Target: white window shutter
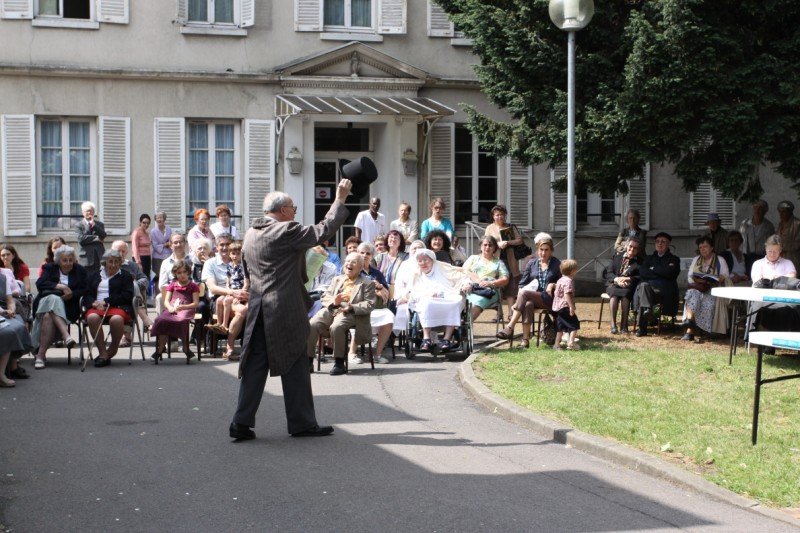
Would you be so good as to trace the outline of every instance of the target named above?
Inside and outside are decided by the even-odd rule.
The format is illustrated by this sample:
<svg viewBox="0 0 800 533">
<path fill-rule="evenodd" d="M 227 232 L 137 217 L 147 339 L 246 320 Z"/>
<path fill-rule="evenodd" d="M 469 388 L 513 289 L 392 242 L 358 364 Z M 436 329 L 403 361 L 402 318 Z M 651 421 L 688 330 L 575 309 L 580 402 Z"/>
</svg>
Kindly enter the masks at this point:
<svg viewBox="0 0 800 533">
<path fill-rule="evenodd" d="M 322 31 L 323 25 L 323 0 L 295 0 L 295 31 L 304 31 L 315 32 Z"/>
<path fill-rule="evenodd" d="M 97 0 L 98 12 L 98 21 L 107 23 L 128 24 L 129 22 L 129 0 Z"/>
<path fill-rule="evenodd" d="M 0 0 L 0 18 L 7 19 L 33 19 L 33 0 Z"/>
<path fill-rule="evenodd" d="M 622 226 L 626 227 L 625 215 L 629 209 L 636 209 L 640 214 L 640 221 L 639 226 L 645 230 L 650 230 L 650 164 L 646 163 L 641 178 L 638 179 L 628 180 L 628 194 L 625 198 L 625 205 L 623 215 Z"/>
<path fill-rule="evenodd" d="M 263 215 L 263 201 L 265 196 L 273 190 L 275 166 L 274 159 L 274 120 L 247 119 L 245 123 L 244 139 L 245 143 L 245 203 L 247 210 L 244 221 L 248 228 L 254 219 Z"/>
<path fill-rule="evenodd" d="M 155 211 L 163 210 L 167 214 L 170 225 L 174 228 L 186 229 L 185 150 L 185 120 L 181 118 L 155 118 L 154 146 L 155 162 L 155 194 L 156 202 Z"/>
<path fill-rule="evenodd" d="M 506 158 L 506 172 L 508 181 L 507 194 L 507 204 L 509 211 L 509 222 L 519 226 L 528 228 L 532 226 L 532 166 L 525 166 L 510 158 Z"/>
<path fill-rule="evenodd" d="M 716 212 L 719 216 L 721 220 L 720 226 L 727 229 L 732 229 L 736 228 L 735 222 L 736 218 L 735 207 L 735 202 L 733 199 L 725 197 L 720 191 L 714 189 L 713 200 L 714 198 L 713 212 Z"/>
<path fill-rule="evenodd" d="M 430 132 L 430 138 L 428 164 L 428 196 L 430 201 L 440 196 L 447 206 L 443 215 L 452 220 L 454 193 L 454 132 L 455 126 L 452 122 L 448 124 L 436 124 Z"/>
<path fill-rule="evenodd" d="M 405 34 L 407 26 L 407 0 L 380 0 L 378 33 L 383 34 Z"/>
<path fill-rule="evenodd" d="M 428 36 L 433 37 L 454 37 L 454 25 L 449 19 L 447 13 L 433 0 L 428 0 L 428 6 L 427 18 L 428 26 Z"/>
<path fill-rule="evenodd" d="M 130 189 L 131 185 L 130 158 L 130 117 L 99 117 L 99 173 L 100 195 L 99 210 L 103 215 L 103 219 L 106 229 L 109 233 L 126 235 L 130 232 L 131 206 Z"/>
<path fill-rule="evenodd" d="M 255 0 L 240 0 L 240 27 L 250 27 L 254 25 L 255 21 Z"/>
<path fill-rule="evenodd" d="M 712 205 L 712 200 L 714 196 L 714 192 L 710 182 L 706 181 L 698 185 L 697 189 L 690 194 L 690 216 L 692 229 L 706 229 L 706 221 L 708 213 L 713 212 Z"/>
<path fill-rule="evenodd" d="M 36 214 L 37 210 L 36 199 L 35 142 L 34 115 L 3 115 L 0 119 L 0 140 L 2 165 L 0 169 L 2 176 L 3 200 L 3 228 L 5 236 L 31 236 L 36 234 Z"/>
<path fill-rule="evenodd" d="M 551 185 L 550 194 L 551 198 L 550 207 L 550 224 L 551 230 L 558 231 L 566 231 L 568 222 L 568 197 L 567 193 L 559 192 L 553 190 L 553 185 L 555 181 L 565 179 L 567 172 L 567 168 L 566 164 L 561 164 L 551 170 Z"/>
<path fill-rule="evenodd" d="M 188 20 L 188 0 L 177 0 L 177 7 L 176 18 L 175 22 L 181 24 L 186 24 Z"/>
</svg>

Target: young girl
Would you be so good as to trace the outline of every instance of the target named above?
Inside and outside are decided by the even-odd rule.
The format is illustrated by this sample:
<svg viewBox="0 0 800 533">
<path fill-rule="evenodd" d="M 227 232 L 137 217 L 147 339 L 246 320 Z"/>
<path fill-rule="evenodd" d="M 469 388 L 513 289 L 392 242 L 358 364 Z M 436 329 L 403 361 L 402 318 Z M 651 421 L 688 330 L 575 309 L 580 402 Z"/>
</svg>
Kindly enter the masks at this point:
<svg viewBox="0 0 800 533">
<path fill-rule="evenodd" d="M 169 338 L 179 338 L 183 341 L 184 353 L 188 359 L 194 358 L 194 353 L 190 350 L 189 337 L 189 323 L 194 315 L 199 303 L 199 286 L 190 280 L 191 272 L 191 264 L 182 260 L 177 260 L 173 266 L 172 273 L 175 279 L 164 288 L 165 294 L 165 309 L 155 320 L 150 329 L 150 335 L 157 335 L 157 349 L 151 357 L 157 364 L 162 355 Z"/>
<path fill-rule="evenodd" d="M 240 243 L 233 242 L 229 247 L 230 262 L 227 266 L 227 289 L 249 291 L 249 280 L 246 275 L 242 262 L 242 247 Z M 234 315 L 235 311 L 239 311 L 242 306 L 246 308 L 246 304 L 241 303 L 235 296 L 227 295 L 219 298 L 217 303 L 218 307 L 219 329 L 221 333 L 227 334 L 231 319 Z M 219 314 L 220 306 L 222 312 Z"/>
<path fill-rule="evenodd" d="M 568 333 L 567 349 L 576 350 L 580 348 L 574 338 L 580 327 L 580 322 L 577 316 L 574 295 L 574 278 L 578 269 L 577 261 L 568 259 L 561 262 L 560 269 L 562 276 L 556 283 L 552 305 L 552 310 L 557 316 L 556 328 L 557 332 L 554 349 L 561 349 L 560 343 L 564 333 Z"/>
</svg>

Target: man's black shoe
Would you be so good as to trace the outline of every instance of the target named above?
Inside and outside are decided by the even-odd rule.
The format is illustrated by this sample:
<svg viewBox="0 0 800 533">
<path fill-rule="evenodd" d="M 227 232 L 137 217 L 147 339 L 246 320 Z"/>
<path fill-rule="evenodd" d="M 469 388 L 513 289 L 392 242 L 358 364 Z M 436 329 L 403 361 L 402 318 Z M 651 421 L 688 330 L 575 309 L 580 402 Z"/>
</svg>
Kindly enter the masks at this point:
<svg viewBox="0 0 800 533">
<path fill-rule="evenodd" d="M 94 366 L 97 367 L 103 367 L 108 366 L 112 363 L 110 363 L 110 358 L 103 358 L 99 357 L 94 360 Z"/>
<path fill-rule="evenodd" d="M 330 375 L 342 375 L 346 373 L 346 369 L 345 369 L 343 361 L 337 359 L 334 365 L 330 371 Z"/>
<path fill-rule="evenodd" d="M 231 423 L 229 430 L 230 437 L 239 440 L 250 440 L 255 439 L 256 436 L 253 430 L 248 427 L 247 426 L 235 423 Z"/>
<path fill-rule="evenodd" d="M 651 309 L 649 308 L 645 308 L 642 313 L 643 320 L 647 322 L 648 324 L 653 318 L 653 314 Z"/>
<path fill-rule="evenodd" d="M 640 328 L 636 330 L 635 335 L 636 336 L 638 337 L 647 336 L 647 334 L 646 330 Z"/>
<path fill-rule="evenodd" d="M 318 426 L 318 425 L 310 429 L 296 433 L 291 434 L 292 437 L 307 437 L 326 436 L 331 434 L 334 432 L 334 428 L 331 426 Z"/>
</svg>

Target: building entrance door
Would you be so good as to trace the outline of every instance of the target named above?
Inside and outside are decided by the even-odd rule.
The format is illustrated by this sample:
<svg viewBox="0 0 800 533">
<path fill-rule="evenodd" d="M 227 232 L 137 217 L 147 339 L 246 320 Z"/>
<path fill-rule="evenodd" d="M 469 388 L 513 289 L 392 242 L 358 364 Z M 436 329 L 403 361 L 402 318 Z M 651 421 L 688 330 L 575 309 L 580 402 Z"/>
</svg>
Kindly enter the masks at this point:
<svg viewBox="0 0 800 533">
<path fill-rule="evenodd" d="M 364 156 L 374 159 L 370 125 L 325 124 L 316 126 L 314 134 L 315 154 L 315 207 L 314 211 L 315 221 L 321 220 L 327 212 L 333 199 L 338 182 L 342 179 L 341 168 L 344 164 Z M 336 235 L 334 241 L 329 243 L 329 248 L 335 251 L 344 259 L 344 241 L 354 233 L 354 223 L 358 212 L 367 209 L 370 196 L 368 192 L 363 197 L 357 198 L 351 195 L 345 202 L 350 212 L 347 219 Z"/>
<path fill-rule="evenodd" d="M 332 203 L 338 183 L 344 177 L 341 173 L 341 167 L 351 161 L 363 156 L 372 157 L 370 152 L 359 153 L 319 154 L 315 156 L 315 204 L 314 213 L 316 222 L 322 220 Z M 349 196 L 345 203 L 349 210 L 349 214 L 345 222 L 337 232 L 334 240 L 329 243 L 329 247 L 338 253 L 344 259 L 344 241 L 354 233 L 354 223 L 358 212 L 368 209 L 370 195 L 368 193 L 361 197 Z"/>
</svg>

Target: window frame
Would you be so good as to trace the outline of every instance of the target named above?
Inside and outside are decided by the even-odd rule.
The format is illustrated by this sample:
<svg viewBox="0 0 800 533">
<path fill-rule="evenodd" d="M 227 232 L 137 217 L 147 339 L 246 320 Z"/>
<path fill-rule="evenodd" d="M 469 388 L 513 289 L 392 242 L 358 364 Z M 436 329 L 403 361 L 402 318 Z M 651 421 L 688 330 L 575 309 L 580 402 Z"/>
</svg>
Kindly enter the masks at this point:
<svg viewBox="0 0 800 533">
<path fill-rule="evenodd" d="M 623 197 L 617 193 L 610 197 L 603 197 L 600 193 L 585 191 L 586 197 L 585 201 L 581 197 L 582 191 L 576 192 L 576 203 L 575 207 L 576 219 L 576 224 L 582 227 L 591 228 L 616 227 L 620 224 L 619 220 Z M 614 219 L 604 221 L 602 208 L 604 203 L 613 204 L 613 212 L 610 216 Z M 587 215 L 586 220 L 579 220 L 579 204 L 586 201 L 586 211 Z"/>
<path fill-rule="evenodd" d="M 238 2 L 237 0 L 230 0 L 233 12 L 233 20 L 230 22 L 217 22 L 215 18 L 216 13 L 215 8 L 216 2 L 219 0 L 206 0 L 207 20 L 193 20 L 188 17 L 189 13 L 189 5 L 187 2 L 187 24 L 192 25 L 198 25 L 225 28 L 238 28 L 240 23 L 237 19 L 240 18 L 240 8 L 237 6 Z"/>
<path fill-rule="evenodd" d="M 88 19 L 67 18 L 63 16 L 64 8 L 64 0 L 58 0 L 58 10 L 60 14 L 39 14 L 41 0 L 34 0 L 33 7 L 33 16 L 32 25 L 40 27 L 53 27 L 64 28 L 87 29 L 99 29 L 98 12 L 96 2 L 92 0 L 86 0 L 89 5 L 90 14 Z"/>
<path fill-rule="evenodd" d="M 495 157 L 494 176 L 486 176 L 480 175 L 480 158 L 482 154 L 491 156 L 489 150 L 482 150 L 475 136 L 470 133 L 464 123 L 456 123 L 454 127 L 453 148 L 454 163 L 453 171 L 454 183 L 452 216 L 454 224 L 462 226 L 464 222 L 457 222 L 459 205 L 471 203 L 470 217 L 465 221 L 474 222 L 480 222 L 480 204 L 490 203 L 495 206 L 500 203 L 501 193 L 500 164 L 501 160 Z M 458 180 L 466 177 L 456 174 L 456 157 L 467 152 L 457 150 L 457 139 L 459 129 L 465 130 L 471 139 L 471 197 L 469 201 L 457 199 Z M 480 194 L 480 180 L 491 178 L 495 178 L 495 198 L 491 200 L 481 199 Z M 491 216 L 489 218 L 486 222 L 491 223 Z"/>
<path fill-rule="evenodd" d="M 89 198 L 80 200 L 82 202 L 88 200 L 98 205 L 98 148 L 98 126 L 96 117 L 78 116 L 36 116 L 35 142 L 36 160 L 36 215 L 44 214 L 44 197 L 43 166 L 42 123 L 47 122 L 59 122 L 61 126 L 60 136 L 61 162 L 61 216 L 73 216 L 70 210 L 71 198 L 70 181 L 71 177 L 69 163 L 70 158 L 69 129 L 69 123 L 86 122 L 89 126 Z M 65 231 L 63 224 L 50 227 L 44 225 L 44 219 L 37 219 L 37 231 L 44 232 L 50 232 Z"/>
<path fill-rule="evenodd" d="M 323 21 L 322 28 L 322 32 L 341 33 L 356 33 L 373 34 L 377 33 L 377 11 L 376 13 L 377 4 L 376 0 L 370 0 L 370 26 L 352 26 L 352 0 L 342 0 L 345 5 L 344 10 L 345 24 L 341 25 L 328 25 L 324 23 L 326 6 L 329 5 L 327 0 L 322 0 L 321 12 Z"/>
<path fill-rule="evenodd" d="M 241 121 L 233 119 L 204 119 L 186 118 L 185 139 L 185 152 L 186 162 L 184 179 L 186 188 L 185 206 L 187 215 L 192 214 L 197 207 L 192 208 L 193 201 L 191 197 L 191 157 L 192 148 L 190 147 L 191 129 L 193 125 L 204 124 L 208 126 L 207 150 L 208 178 L 208 192 L 207 209 L 213 213 L 217 205 L 227 202 L 232 211 L 239 212 L 244 208 L 243 197 L 241 189 L 242 178 L 241 159 Z M 217 151 L 216 144 L 216 125 L 233 125 L 233 206 L 227 200 L 219 201 L 216 197 L 216 155 Z"/>
</svg>

